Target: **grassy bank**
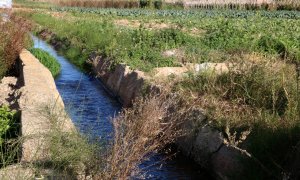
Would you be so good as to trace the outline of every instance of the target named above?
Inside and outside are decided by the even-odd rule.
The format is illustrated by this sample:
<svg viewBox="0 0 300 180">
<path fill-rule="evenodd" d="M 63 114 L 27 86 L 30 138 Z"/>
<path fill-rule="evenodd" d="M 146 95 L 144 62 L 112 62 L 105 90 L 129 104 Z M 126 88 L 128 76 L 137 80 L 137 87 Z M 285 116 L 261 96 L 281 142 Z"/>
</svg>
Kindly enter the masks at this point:
<svg viewBox="0 0 300 180">
<path fill-rule="evenodd" d="M 55 58 L 50 55 L 50 54 L 46 52 L 41 49 L 35 48 L 31 48 L 30 51 L 43 65 L 49 69 L 53 77 L 57 77 L 59 74 L 61 70 L 61 66 L 60 65 Z"/>
</svg>

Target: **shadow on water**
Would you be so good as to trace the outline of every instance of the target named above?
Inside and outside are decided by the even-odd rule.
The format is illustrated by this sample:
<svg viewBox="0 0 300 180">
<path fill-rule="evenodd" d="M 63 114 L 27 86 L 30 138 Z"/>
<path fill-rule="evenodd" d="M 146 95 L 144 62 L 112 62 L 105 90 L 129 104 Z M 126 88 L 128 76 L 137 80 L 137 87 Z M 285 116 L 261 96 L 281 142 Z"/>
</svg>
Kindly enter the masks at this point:
<svg viewBox="0 0 300 180">
<path fill-rule="evenodd" d="M 36 48 L 40 48 L 49 53 L 56 58 L 61 65 L 61 74 L 57 77 L 55 81 L 57 88 L 61 95 L 65 104 L 68 105 L 67 109 L 74 123 L 81 133 L 92 136 L 93 139 L 100 139 L 98 138 L 109 140 L 113 130 L 113 127 L 111 123 L 110 118 L 118 114 L 121 109 L 121 104 L 116 99 L 112 98 L 102 85 L 98 80 L 88 75 L 81 72 L 77 67 L 70 63 L 67 59 L 60 55 L 49 45 L 45 42 L 34 36 L 33 35 L 34 47 Z M 184 158 L 180 155 L 171 159 L 166 160 L 166 155 L 152 155 L 148 160 L 144 161 L 140 166 L 145 172 L 145 177 L 136 177 L 136 179 L 195 179 L 212 179 L 192 161 Z"/>
</svg>

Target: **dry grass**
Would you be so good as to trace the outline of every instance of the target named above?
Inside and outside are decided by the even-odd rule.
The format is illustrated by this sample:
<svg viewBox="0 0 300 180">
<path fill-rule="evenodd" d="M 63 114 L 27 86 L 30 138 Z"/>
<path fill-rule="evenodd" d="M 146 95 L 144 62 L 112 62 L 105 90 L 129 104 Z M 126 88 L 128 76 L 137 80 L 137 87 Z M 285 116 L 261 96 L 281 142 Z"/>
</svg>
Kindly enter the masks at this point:
<svg viewBox="0 0 300 180">
<path fill-rule="evenodd" d="M 209 0 L 211 1 L 203 0 L 166 0 L 167 3 L 179 4 L 181 3 L 183 7 L 190 8 L 202 8 L 207 9 L 216 8 L 243 9 L 259 9 L 280 10 L 284 10 L 282 9 L 289 10 L 299 10 L 300 8 L 300 1 L 296 0 Z"/>
<path fill-rule="evenodd" d="M 115 1 L 109 0 L 55 0 L 54 2 L 59 5 L 62 6 L 81 7 L 88 7 L 107 8 L 138 8 L 139 6 L 139 2 L 134 0 L 119 0 Z"/>
<path fill-rule="evenodd" d="M 295 121 L 297 102 L 297 91 L 296 87 L 297 82 L 295 65 L 286 63 L 275 58 L 261 57 L 254 54 L 246 54 L 239 57 L 232 57 L 233 63 L 229 64 L 229 72 L 218 75 L 213 72 L 202 72 L 196 75 L 192 75 L 181 82 L 178 90 L 182 89 L 186 97 L 194 97 L 193 101 L 197 100 L 202 108 L 207 110 L 207 115 L 218 124 L 223 127 L 227 122 L 234 127 L 254 125 L 261 110 L 267 111 L 279 119 L 289 119 L 289 122 Z M 277 126 L 277 124 L 268 122 L 270 126 Z"/>
<path fill-rule="evenodd" d="M 25 44 L 25 36 L 28 31 L 30 27 L 29 23 L 26 21 L 9 13 L 4 11 L 3 13 L 6 13 L 8 18 L 10 19 L 6 19 L 0 18 L 0 78 L 14 65 L 17 58 L 19 54 L 23 48 Z"/>
<path fill-rule="evenodd" d="M 114 129 L 115 130 L 114 135 L 115 136 L 111 151 L 107 157 L 107 165 L 101 178 L 108 179 L 127 179 L 134 174 L 139 173 L 138 166 L 149 154 L 154 153 L 164 148 L 168 144 L 174 142 L 176 138 L 184 134 L 180 127 L 190 107 L 183 103 L 184 101 L 174 94 L 162 93 L 159 95 L 153 95 L 149 97 L 140 99 L 135 102 L 132 109 L 125 109 L 117 118 L 113 119 Z"/>
</svg>

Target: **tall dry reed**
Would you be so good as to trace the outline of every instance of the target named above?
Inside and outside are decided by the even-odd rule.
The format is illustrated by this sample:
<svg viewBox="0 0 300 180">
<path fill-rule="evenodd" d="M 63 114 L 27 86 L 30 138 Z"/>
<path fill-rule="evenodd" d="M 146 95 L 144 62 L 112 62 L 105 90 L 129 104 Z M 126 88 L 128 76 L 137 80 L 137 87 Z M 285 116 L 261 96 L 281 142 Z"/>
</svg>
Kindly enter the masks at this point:
<svg viewBox="0 0 300 180">
<path fill-rule="evenodd" d="M 107 8 L 138 8 L 139 6 L 139 1 L 133 0 L 114 0 L 116 1 L 108 0 L 68 0 L 56 0 L 55 3 L 61 6 L 81 7 L 88 7 Z"/>
<path fill-rule="evenodd" d="M 2 15 L 3 17 L 0 18 L 0 78 L 14 65 L 19 54 L 23 48 L 25 44 L 25 36 L 28 31 L 30 27 L 29 23 L 23 19 L 20 18 L 13 15 L 9 12 L 3 10 Z"/>
</svg>

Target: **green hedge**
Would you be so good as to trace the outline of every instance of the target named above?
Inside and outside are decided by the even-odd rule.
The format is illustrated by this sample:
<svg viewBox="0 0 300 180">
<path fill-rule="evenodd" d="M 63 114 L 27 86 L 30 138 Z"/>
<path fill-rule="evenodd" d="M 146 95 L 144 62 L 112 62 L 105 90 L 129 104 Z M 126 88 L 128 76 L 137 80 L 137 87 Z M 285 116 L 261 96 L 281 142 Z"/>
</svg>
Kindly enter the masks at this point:
<svg viewBox="0 0 300 180">
<path fill-rule="evenodd" d="M 52 56 L 47 52 L 42 50 L 42 49 L 37 48 L 34 48 L 30 49 L 30 51 L 44 66 L 48 68 L 53 76 L 53 77 L 57 77 L 59 74 L 61 70 L 61 66 L 60 65 L 54 57 Z"/>
</svg>

